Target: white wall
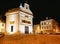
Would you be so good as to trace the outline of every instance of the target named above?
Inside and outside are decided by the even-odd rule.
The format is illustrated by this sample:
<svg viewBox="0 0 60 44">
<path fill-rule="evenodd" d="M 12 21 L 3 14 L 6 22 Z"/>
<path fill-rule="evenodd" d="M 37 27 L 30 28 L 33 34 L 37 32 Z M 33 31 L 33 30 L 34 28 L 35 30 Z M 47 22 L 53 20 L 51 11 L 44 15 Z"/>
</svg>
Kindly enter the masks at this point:
<svg viewBox="0 0 60 44">
<path fill-rule="evenodd" d="M 11 13 L 13 14 L 11 15 L 6 16 L 6 30 L 9 34 L 13 34 L 17 32 L 18 28 L 18 15 L 16 14 Z M 11 32 L 11 26 L 13 26 L 13 32 Z M 14 24 L 10 24 L 11 21 L 14 21 Z"/>
<path fill-rule="evenodd" d="M 20 33 L 25 34 L 25 26 L 27 25 L 20 25 L 20 30 L 19 28 Z M 29 28 L 29 33 L 33 33 L 33 31 L 32 26 L 28 26 Z"/>
<path fill-rule="evenodd" d="M 20 28 L 19 29 L 21 33 L 25 33 L 25 26 L 28 26 L 29 28 L 29 33 L 33 33 L 33 19 L 32 21 L 33 16 L 22 12 L 20 12 L 20 25 L 19 23 L 20 27 L 19 25 Z M 22 21 L 23 19 L 31 22 L 31 24 L 23 23 Z M 25 15 L 29 16 L 28 17 L 26 20 Z"/>
<path fill-rule="evenodd" d="M 20 25 L 20 30 L 19 28 L 20 33 L 23 33 L 21 34 L 25 33 L 25 25 Z"/>
</svg>

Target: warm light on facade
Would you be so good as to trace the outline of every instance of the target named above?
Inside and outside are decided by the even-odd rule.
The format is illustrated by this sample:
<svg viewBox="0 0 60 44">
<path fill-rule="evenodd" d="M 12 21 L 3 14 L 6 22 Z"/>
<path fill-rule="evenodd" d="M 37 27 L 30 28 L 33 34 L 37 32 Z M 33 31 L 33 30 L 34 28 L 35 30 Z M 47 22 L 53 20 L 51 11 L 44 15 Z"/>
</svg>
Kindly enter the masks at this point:
<svg viewBox="0 0 60 44">
<path fill-rule="evenodd" d="M 39 26 L 37 26 L 36 33 L 40 33 L 40 31 L 41 31 Z"/>
<path fill-rule="evenodd" d="M 1 22 L 0 23 L 0 32 L 4 33 L 5 31 L 5 23 Z"/>
<path fill-rule="evenodd" d="M 45 20 L 40 22 L 41 26 L 41 31 L 42 29 L 43 33 L 47 33 L 47 34 L 51 33 L 55 33 L 59 31 L 58 27 L 59 29 L 59 27 L 57 22 L 53 19 L 48 19 L 50 20 Z"/>
<path fill-rule="evenodd" d="M 41 32 L 39 23 L 38 25 L 34 25 L 34 33 L 37 34 Z"/>
<path fill-rule="evenodd" d="M 16 27 L 16 25 L 12 25 L 14 26 L 13 29 L 14 29 L 12 33 L 11 30 L 10 26 L 8 26 L 9 30 L 7 30 L 8 34 L 13 34 L 17 32 Z"/>
</svg>

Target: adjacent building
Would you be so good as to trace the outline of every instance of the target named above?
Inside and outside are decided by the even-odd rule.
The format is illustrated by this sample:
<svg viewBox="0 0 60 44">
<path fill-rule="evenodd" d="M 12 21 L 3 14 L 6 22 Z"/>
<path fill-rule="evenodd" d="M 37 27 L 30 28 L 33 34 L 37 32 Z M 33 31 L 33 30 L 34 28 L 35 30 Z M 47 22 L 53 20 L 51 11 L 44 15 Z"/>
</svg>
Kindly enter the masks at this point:
<svg viewBox="0 0 60 44">
<path fill-rule="evenodd" d="M 5 33 L 5 23 L 0 20 L 0 33 Z"/>
<path fill-rule="evenodd" d="M 33 14 L 30 9 L 28 4 L 26 3 L 24 3 L 24 8 L 21 3 L 19 8 L 15 8 L 7 11 L 5 17 L 6 15 L 6 34 L 19 34 L 17 33 L 26 34 L 32 34 L 33 32 Z"/>
<path fill-rule="evenodd" d="M 40 25 L 41 24 L 36 24 L 38 25 L 34 25 L 33 29 L 34 27 L 33 31 L 34 29 L 34 34 L 39 34 L 41 32 Z"/>
<path fill-rule="evenodd" d="M 48 19 L 40 22 L 41 28 L 41 33 L 48 33 L 46 34 L 54 33 L 58 33 L 59 31 L 59 26 L 57 22 L 53 19 Z"/>
</svg>

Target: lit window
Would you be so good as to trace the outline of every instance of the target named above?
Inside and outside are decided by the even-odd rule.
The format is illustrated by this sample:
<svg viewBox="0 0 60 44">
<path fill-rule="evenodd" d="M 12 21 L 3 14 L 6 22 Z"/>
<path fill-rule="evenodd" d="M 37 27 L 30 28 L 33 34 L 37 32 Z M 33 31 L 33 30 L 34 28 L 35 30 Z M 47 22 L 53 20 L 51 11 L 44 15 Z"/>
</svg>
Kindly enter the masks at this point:
<svg viewBox="0 0 60 44">
<path fill-rule="evenodd" d="M 48 24 L 50 22 L 45 22 Z"/>
<path fill-rule="evenodd" d="M 51 24 L 51 22 L 48 23 Z"/>
</svg>

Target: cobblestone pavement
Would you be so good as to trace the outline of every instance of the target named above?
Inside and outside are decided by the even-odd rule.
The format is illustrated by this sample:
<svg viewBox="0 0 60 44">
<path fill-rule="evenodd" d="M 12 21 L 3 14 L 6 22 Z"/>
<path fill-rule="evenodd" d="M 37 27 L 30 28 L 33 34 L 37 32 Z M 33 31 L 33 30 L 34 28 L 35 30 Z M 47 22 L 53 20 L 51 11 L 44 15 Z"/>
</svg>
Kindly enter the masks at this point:
<svg viewBox="0 0 60 44">
<path fill-rule="evenodd" d="M 0 39 L 0 44 L 60 44 L 60 35 L 44 35 L 38 34 L 40 35 L 7 35 L 1 38 Z"/>
</svg>

